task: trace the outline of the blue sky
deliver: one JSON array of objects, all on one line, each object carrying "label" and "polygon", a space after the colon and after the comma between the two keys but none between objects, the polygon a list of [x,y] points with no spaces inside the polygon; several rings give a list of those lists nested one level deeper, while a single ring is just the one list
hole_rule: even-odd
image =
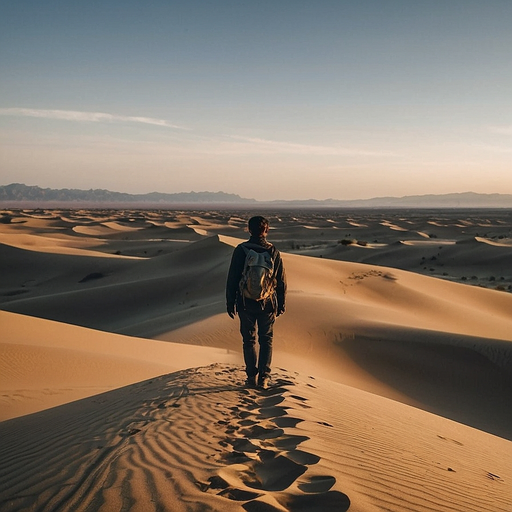
[{"label": "blue sky", "polygon": [[20,182],[55,188],[105,188],[132,193],[219,190],[259,199],[339,198],[343,199],[470,191],[512,193],[512,2],[463,0],[245,1],[15,1],[0,1],[0,183]]}]

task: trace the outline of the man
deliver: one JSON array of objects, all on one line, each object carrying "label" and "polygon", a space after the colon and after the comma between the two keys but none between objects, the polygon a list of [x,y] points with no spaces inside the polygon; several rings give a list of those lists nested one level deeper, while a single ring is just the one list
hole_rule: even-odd
[{"label": "man", "polygon": [[[238,313],[243,344],[243,351],[247,377],[247,386],[252,387],[258,386],[264,389],[268,388],[271,368],[273,332],[275,318],[285,312],[286,277],[280,253],[273,245],[266,240],[269,229],[269,221],[262,216],[254,216],[248,222],[248,229],[251,235],[249,240],[237,246],[233,253],[227,280],[226,293],[227,313],[232,319]],[[258,300],[253,299],[244,284],[247,279],[246,261],[249,253],[255,259],[265,259],[268,263],[266,277],[270,279],[265,297]],[[259,354],[257,359],[256,350],[256,331],[259,344]]]}]

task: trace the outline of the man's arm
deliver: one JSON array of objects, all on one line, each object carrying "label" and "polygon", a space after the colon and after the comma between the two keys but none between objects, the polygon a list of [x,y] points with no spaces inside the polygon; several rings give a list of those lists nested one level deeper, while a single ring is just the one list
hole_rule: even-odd
[{"label": "man's arm", "polygon": [[276,251],[275,259],[276,271],[276,285],[277,307],[277,316],[278,316],[284,313],[285,309],[286,294],[287,288],[286,275],[284,267],[280,253]]},{"label": "man's arm", "polygon": [[236,302],[238,293],[239,283],[242,275],[244,262],[245,260],[243,248],[238,245],[233,252],[227,278],[226,289],[226,303],[227,311],[230,317],[234,318],[236,311]]}]

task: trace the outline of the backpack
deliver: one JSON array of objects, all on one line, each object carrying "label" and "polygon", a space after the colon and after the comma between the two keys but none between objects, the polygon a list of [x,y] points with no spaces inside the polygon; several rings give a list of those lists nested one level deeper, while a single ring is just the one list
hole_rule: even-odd
[{"label": "backpack", "polygon": [[275,290],[276,286],[276,281],[274,277],[274,265],[272,257],[268,251],[258,252],[252,249],[242,246],[245,252],[246,256],[244,267],[240,284],[240,290],[242,297],[251,299],[257,301],[263,301],[271,297]]}]

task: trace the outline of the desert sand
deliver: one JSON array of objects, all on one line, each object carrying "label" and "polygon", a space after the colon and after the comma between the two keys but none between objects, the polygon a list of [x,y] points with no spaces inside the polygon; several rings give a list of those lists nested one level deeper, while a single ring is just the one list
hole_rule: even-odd
[{"label": "desert sand", "polygon": [[265,212],[273,225],[269,238],[282,252],[288,279],[287,312],[276,321],[272,383],[268,391],[245,389],[238,322],[225,314],[224,286],[232,248],[246,238],[245,223],[252,212],[209,211],[21,210],[3,210],[0,225],[0,328],[0,506],[1,510],[338,511],[512,511],[512,213],[507,210],[479,211],[337,211]]}]

